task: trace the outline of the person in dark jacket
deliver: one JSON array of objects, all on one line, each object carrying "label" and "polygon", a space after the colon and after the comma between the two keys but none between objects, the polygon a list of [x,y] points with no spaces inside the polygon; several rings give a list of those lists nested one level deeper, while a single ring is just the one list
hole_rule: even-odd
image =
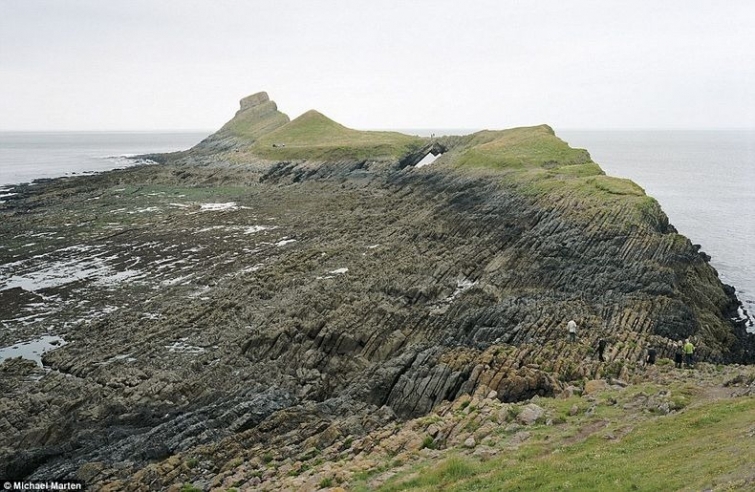
[{"label": "person in dark jacket", "polygon": [[646,366],[655,364],[657,353],[655,348],[653,347],[649,347],[647,351],[646,359],[645,360],[645,364]]},{"label": "person in dark jacket", "polygon": [[607,341],[604,339],[600,339],[598,343],[598,353],[599,361],[603,362],[605,361],[604,354],[607,345]]}]

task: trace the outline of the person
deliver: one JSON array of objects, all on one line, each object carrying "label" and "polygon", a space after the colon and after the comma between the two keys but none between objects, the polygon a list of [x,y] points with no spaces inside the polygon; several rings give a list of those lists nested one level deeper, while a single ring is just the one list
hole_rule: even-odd
[{"label": "person", "polygon": [[676,344],[674,357],[675,367],[678,368],[682,368],[683,358],[683,344],[681,341]]},{"label": "person", "polygon": [[645,365],[651,365],[655,364],[657,353],[655,348],[651,346],[651,347],[648,348],[646,357],[645,361]]},{"label": "person", "polygon": [[693,355],[695,350],[694,346],[688,338],[684,343],[683,349],[686,367],[691,368],[693,365]]},{"label": "person", "polygon": [[605,361],[604,354],[607,345],[607,341],[604,339],[600,339],[598,343],[598,353],[599,361],[603,362]]},{"label": "person", "polygon": [[577,323],[572,319],[567,323],[567,327],[570,339],[571,342],[575,342],[577,339]]}]

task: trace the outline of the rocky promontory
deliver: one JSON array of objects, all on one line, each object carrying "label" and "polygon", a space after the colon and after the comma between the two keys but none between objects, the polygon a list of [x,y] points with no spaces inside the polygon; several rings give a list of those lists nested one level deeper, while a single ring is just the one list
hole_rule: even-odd
[{"label": "rocky promontory", "polygon": [[[671,357],[679,340],[692,339],[698,361],[714,364],[753,363],[755,346],[738,314],[739,303],[732,288],[721,283],[707,256],[674,229],[656,201],[631,181],[606,176],[585,150],[569,148],[547,125],[436,138],[352,130],[313,110],[290,120],[264,92],[243,99],[234,118],[194,148],[173,154],[149,156],[153,163],[101,174],[19,186],[0,208],[0,347],[37,342],[44,336],[60,338],[35,364],[13,357],[0,362],[0,477],[81,478],[94,490],[155,490],[190,482],[199,488],[231,487],[223,480],[245,466],[245,486],[276,491],[279,474],[265,471],[290,459],[357,442],[366,450],[370,433],[448,409],[462,398],[485,393],[489,408],[563,394],[602,378],[629,380],[652,345],[660,358]],[[569,341],[565,324],[572,318],[579,324],[578,341]],[[602,362],[595,351],[600,338],[609,342]]]}]

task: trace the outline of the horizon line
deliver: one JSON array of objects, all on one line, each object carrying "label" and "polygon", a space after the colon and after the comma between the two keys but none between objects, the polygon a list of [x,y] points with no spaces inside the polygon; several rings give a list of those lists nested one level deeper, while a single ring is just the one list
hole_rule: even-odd
[{"label": "horizon line", "polygon": [[[0,133],[113,133],[203,133],[212,134],[219,130],[190,128],[186,129],[180,128],[146,129],[4,129],[0,129]],[[549,125],[557,131],[678,131],[755,131],[755,127],[556,127]],[[397,132],[420,131],[461,131],[471,133],[482,131],[493,131],[532,126],[534,125],[524,125],[502,128],[458,127],[426,126],[393,128],[389,127],[369,128],[354,128],[361,131],[393,131]]]}]

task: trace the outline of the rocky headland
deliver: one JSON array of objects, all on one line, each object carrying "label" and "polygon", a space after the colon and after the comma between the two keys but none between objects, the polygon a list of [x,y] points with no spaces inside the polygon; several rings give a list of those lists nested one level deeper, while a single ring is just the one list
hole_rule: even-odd
[{"label": "rocky headland", "polygon": [[[623,387],[635,380],[648,346],[655,347],[660,358],[672,357],[677,341],[690,337],[702,367],[755,362],[755,344],[739,314],[734,288],[722,284],[704,252],[672,228],[657,202],[631,181],[606,176],[585,150],[569,148],[547,125],[435,138],[351,130],[312,110],[291,121],[263,92],[243,99],[234,118],[191,150],[143,157],[146,164],[100,174],[18,186],[0,207],[0,347],[53,343],[38,361],[7,357],[0,364],[0,478],[81,478],[94,490],[159,490],[191,483],[197,489],[314,490],[348,486],[356,474],[377,466],[369,456],[376,446],[391,458],[406,450],[428,453],[449,445],[472,449],[498,426],[509,427],[531,399],[580,397],[588,382],[599,380]],[[467,417],[469,400],[489,418],[463,433],[445,416]],[[340,460],[362,464],[348,473],[312,474]],[[669,398],[646,396],[650,406],[675,410]],[[578,341],[570,343],[565,328],[571,318],[579,323]],[[595,353],[599,338],[609,341],[603,362]],[[549,420],[541,412],[529,423]]]}]

